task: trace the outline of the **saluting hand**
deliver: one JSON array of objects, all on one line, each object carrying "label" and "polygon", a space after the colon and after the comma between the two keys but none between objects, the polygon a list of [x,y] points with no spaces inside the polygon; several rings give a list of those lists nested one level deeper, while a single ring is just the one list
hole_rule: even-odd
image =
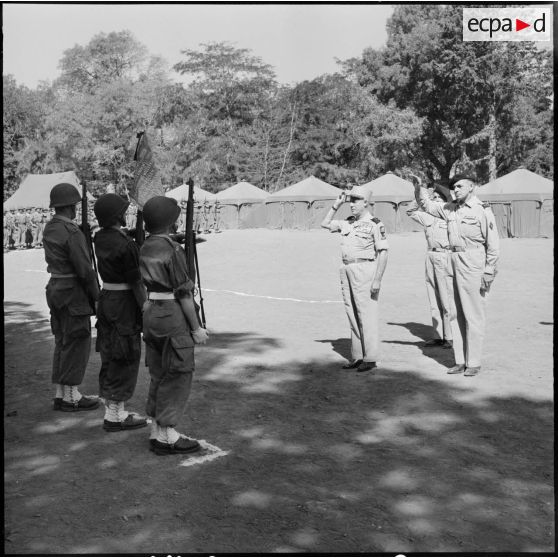
[{"label": "saluting hand", "polygon": [[332,207],[336,211],[345,200],[345,193],[343,190],[341,193],[335,201]]},{"label": "saluting hand", "polygon": [[207,329],[200,327],[198,329],[191,332],[192,337],[196,345],[197,344],[205,344],[209,338],[209,335]]}]

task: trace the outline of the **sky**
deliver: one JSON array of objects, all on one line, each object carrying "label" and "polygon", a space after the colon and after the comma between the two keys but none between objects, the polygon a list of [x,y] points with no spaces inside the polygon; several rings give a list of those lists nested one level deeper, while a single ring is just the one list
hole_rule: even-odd
[{"label": "sky", "polygon": [[[361,56],[363,50],[368,47],[378,48],[386,43],[386,22],[393,11],[393,5],[308,5],[296,4],[268,5],[215,4],[193,5],[159,5],[25,4],[3,4],[3,74],[13,74],[16,81],[34,89],[40,81],[55,79],[59,74],[57,65],[65,50],[77,44],[85,45],[99,32],[130,30],[138,41],[144,44],[152,55],[161,55],[171,66],[181,60],[180,51],[184,49],[198,49],[202,43],[227,41],[239,48],[246,48],[274,68],[279,82],[285,84],[309,80],[325,73],[332,73],[340,69],[334,60]],[[173,77],[179,82],[180,77],[173,73]]]}]

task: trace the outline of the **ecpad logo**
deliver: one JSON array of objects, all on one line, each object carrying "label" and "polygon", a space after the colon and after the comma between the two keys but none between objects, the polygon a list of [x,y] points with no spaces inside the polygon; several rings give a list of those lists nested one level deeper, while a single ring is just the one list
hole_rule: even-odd
[{"label": "ecpad logo", "polygon": [[532,7],[504,8],[463,8],[463,41],[551,41],[552,11],[550,7],[530,6]]}]

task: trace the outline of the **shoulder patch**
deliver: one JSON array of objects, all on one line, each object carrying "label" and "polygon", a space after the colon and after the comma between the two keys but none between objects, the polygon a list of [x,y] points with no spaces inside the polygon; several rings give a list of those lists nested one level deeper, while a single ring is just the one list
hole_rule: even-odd
[{"label": "shoulder patch", "polygon": [[73,222],[63,221],[65,227],[68,232],[72,233],[76,233],[76,232],[81,230],[77,224]]},{"label": "shoulder patch", "polygon": [[377,224],[381,222],[379,218],[375,217],[374,218],[373,216],[372,221]]}]

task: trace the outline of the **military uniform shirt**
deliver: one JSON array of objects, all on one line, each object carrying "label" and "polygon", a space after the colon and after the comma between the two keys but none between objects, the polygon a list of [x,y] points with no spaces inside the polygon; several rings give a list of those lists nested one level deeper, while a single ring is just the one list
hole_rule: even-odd
[{"label": "military uniform shirt", "polygon": [[97,232],[94,238],[95,250],[97,256],[99,273],[103,281],[109,283],[127,283],[131,284],[136,283],[141,280],[141,276],[139,268],[139,249],[135,242],[122,231],[114,228],[103,228]]},{"label": "military uniform shirt", "polygon": [[419,188],[419,199],[421,207],[434,216],[446,220],[448,224],[448,235],[451,246],[467,249],[475,249],[486,248],[485,274],[494,274],[499,254],[499,239],[496,227],[494,215],[489,207],[485,207],[477,197],[473,196],[463,204],[459,204],[455,201],[447,202],[435,202],[430,200],[424,188]]},{"label": "military uniform shirt", "polygon": [[428,250],[439,249],[449,249],[448,229],[448,223],[443,219],[435,217],[419,209],[415,201],[407,210],[407,214],[415,221],[424,227]]},{"label": "military uniform shirt", "polygon": [[184,298],[195,287],[188,274],[186,255],[181,245],[173,241],[166,235],[159,235],[155,234],[148,237],[142,246],[140,252],[140,266],[141,274],[144,284],[149,292],[174,292],[177,298]]},{"label": "military uniform shirt", "polygon": [[96,275],[93,269],[85,237],[79,228],[72,220],[60,215],[55,215],[45,226],[43,241],[47,271],[52,274],[76,274],[82,281],[93,298],[97,300],[99,295],[99,291],[96,280]]},{"label": "military uniform shirt", "polygon": [[388,249],[388,244],[385,232],[385,227],[379,219],[373,218],[369,212],[365,212],[358,221],[352,216],[345,220],[332,220],[328,228],[333,232],[340,231],[342,236],[341,245],[341,252],[343,260],[349,260],[357,258],[375,260],[378,251]]}]

